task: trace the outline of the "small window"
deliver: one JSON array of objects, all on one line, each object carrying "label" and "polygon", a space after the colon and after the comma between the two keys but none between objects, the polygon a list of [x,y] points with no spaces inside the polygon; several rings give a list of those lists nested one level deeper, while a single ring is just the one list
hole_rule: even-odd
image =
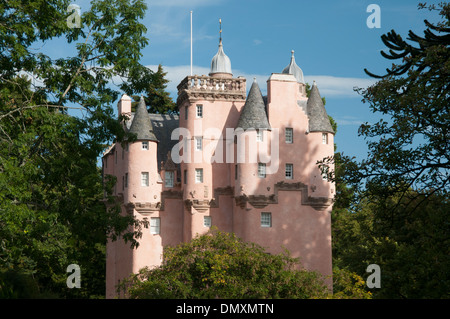
[{"label": "small window", "polygon": [[267,212],[262,212],[261,215],[261,227],[272,227],[272,222],[271,213]]},{"label": "small window", "polygon": [[196,151],[200,151],[202,150],[202,146],[203,138],[201,137],[195,137],[195,147]]},{"label": "small window", "polygon": [[187,170],[184,170],[183,174],[184,184],[187,184]]},{"label": "small window", "polygon": [[196,117],[198,118],[202,118],[203,116],[203,105],[197,105],[196,108]]},{"label": "small window", "polygon": [[235,168],[235,180],[237,180],[238,176],[238,166],[236,163]]},{"label": "small window", "polygon": [[328,144],[328,134],[326,133],[322,133],[322,143],[324,144]]},{"label": "small window", "polygon": [[286,179],[293,179],[293,164],[286,164],[285,171],[285,175]]},{"label": "small window", "polygon": [[165,187],[166,187],[170,188],[174,186],[174,172],[172,171],[165,171]]},{"label": "small window", "polygon": [[195,182],[198,183],[203,183],[203,169],[199,168],[201,169],[195,169]]},{"label": "small window", "polygon": [[150,220],[150,233],[153,234],[160,234],[160,218],[158,217],[152,217]]},{"label": "small window", "polygon": [[204,216],[203,222],[203,226],[206,227],[211,227],[212,223],[211,225],[211,216]]},{"label": "small window", "polygon": [[142,150],[148,150],[148,141],[143,141],[142,144]]},{"label": "small window", "polygon": [[291,128],[286,128],[285,131],[285,142],[289,144],[293,143],[293,129]]},{"label": "small window", "polygon": [[262,142],[263,140],[263,130],[257,130],[256,140],[259,142]]},{"label": "small window", "polygon": [[147,172],[142,172],[141,175],[141,186],[148,187],[149,185],[149,173]]},{"label": "small window", "polygon": [[263,178],[267,177],[266,176],[266,164],[264,163],[258,163],[258,177]]}]

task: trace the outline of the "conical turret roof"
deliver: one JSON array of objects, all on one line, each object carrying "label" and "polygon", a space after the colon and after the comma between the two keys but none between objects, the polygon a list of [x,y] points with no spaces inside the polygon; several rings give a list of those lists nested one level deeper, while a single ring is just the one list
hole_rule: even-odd
[{"label": "conical turret roof", "polygon": [[317,86],[314,80],[311,90],[310,95],[307,102],[307,110],[309,121],[309,132],[328,132],[333,134],[335,133],[332,127],[321,97]]},{"label": "conical turret roof", "polygon": [[271,128],[267,116],[265,105],[262,94],[258,85],[255,79],[250,89],[245,103],[242,110],[237,126],[245,130],[248,129],[265,129],[270,130]]},{"label": "conical turret roof", "polygon": [[136,134],[137,140],[141,140],[158,141],[154,133],[153,128],[151,121],[143,96],[141,96],[138,106],[137,105],[136,111],[129,130],[130,133]]},{"label": "conical turret roof", "polygon": [[294,75],[297,80],[297,82],[305,84],[304,79],[303,72],[300,67],[296,64],[294,54],[294,50],[292,50],[291,53],[291,60],[288,66],[287,66],[283,69],[282,73],[286,74],[290,74]]}]

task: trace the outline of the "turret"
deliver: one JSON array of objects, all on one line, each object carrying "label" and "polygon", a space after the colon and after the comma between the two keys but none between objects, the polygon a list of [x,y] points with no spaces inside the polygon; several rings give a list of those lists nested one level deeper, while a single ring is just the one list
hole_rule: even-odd
[{"label": "turret", "polygon": [[235,196],[248,195],[253,195],[259,192],[262,188],[261,178],[265,178],[268,166],[267,159],[264,155],[270,155],[269,147],[271,138],[270,132],[271,128],[266,111],[266,106],[258,84],[255,79],[250,89],[245,103],[242,110],[236,127],[237,137],[236,151],[237,157],[236,167],[238,171],[235,192]]},{"label": "turret", "polygon": [[[157,157],[157,151],[158,141],[154,133],[150,117],[145,104],[144,98],[141,97],[130,126],[129,131],[136,139],[130,139],[127,148],[128,148],[126,161],[125,174],[125,178],[127,186],[124,195],[125,202],[130,202],[132,206],[141,207],[141,203],[145,203],[144,207],[156,206],[160,199],[160,194],[162,186],[162,181],[158,172]],[[132,203],[140,203],[138,206]]]},{"label": "turret", "polygon": [[311,90],[309,98],[307,102],[307,112],[309,120],[309,132],[316,132],[329,133],[333,134],[335,133],[332,127],[321,97],[317,86],[314,80]]}]

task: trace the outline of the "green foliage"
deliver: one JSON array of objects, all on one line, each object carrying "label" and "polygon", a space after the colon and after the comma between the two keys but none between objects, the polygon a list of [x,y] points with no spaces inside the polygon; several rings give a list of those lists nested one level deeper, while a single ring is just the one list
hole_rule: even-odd
[{"label": "green foliage", "polygon": [[[145,94],[144,98],[145,102],[148,107],[148,113],[157,113],[161,114],[172,113],[177,113],[178,111],[176,103],[175,104],[167,91],[166,92],[167,83],[170,81],[164,78],[167,74],[163,69],[162,65],[158,65],[158,71],[152,75],[152,81],[150,81],[145,89]],[[133,97],[134,101],[132,104],[132,110],[133,112],[140,99],[140,96],[134,95]]]},{"label": "green foliage", "polygon": [[450,121],[448,105],[450,62],[449,46],[450,42],[449,30],[450,5],[442,2],[439,6],[431,5],[427,8],[439,11],[443,21],[433,24],[425,21],[426,29],[422,38],[410,31],[407,42],[393,30],[381,38],[389,51],[381,55],[390,60],[398,60],[399,64],[393,64],[384,76],[379,77],[367,71],[367,73],[380,79],[377,83],[366,89],[358,89],[365,103],[369,103],[371,110],[382,115],[383,119],[373,124],[365,123],[360,128],[358,133],[366,139],[369,147],[368,158],[359,162],[352,158],[338,153],[332,158],[325,159],[320,165],[335,163],[335,172],[329,175],[336,182],[337,196],[332,215],[333,263],[338,269],[351,271],[363,278],[367,277],[366,268],[369,264],[378,264],[381,270],[381,289],[371,289],[374,298],[449,298],[450,277],[445,269],[450,267],[449,241],[450,225],[448,213],[450,209],[449,202],[449,128]]},{"label": "green foliage", "polygon": [[[410,199],[403,199],[404,209],[393,212],[388,208],[399,200],[394,198],[372,202],[366,201],[360,203],[355,212],[351,212],[344,210],[333,212],[332,218],[334,266],[343,269],[348,269],[362,277],[367,277],[366,268],[369,264],[378,264],[381,269],[381,289],[375,288],[371,290],[375,298],[449,298],[450,276],[447,270],[450,266],[450,226],[448,216],[450,209],[450,201],[445,197],[420,195],[410,191]],[[411,201],[418,207],[414,208],[408,205]]]},{"label": "green foliage", "polygon": [[320,276],[316,273],[297,268],[299,264],[298,260],[289,256],[287,251],[281,254],[273,255],[266,253],[263,248],[255,244],[244,242],[233,234],[213,230],[206,234],[195,238],[189,243],[181,244],[175,247],[165,249],[163,262],[161,266],[153,269],[144,268],[121,284],[120,288],[130,298],[144,299],[149,298],[185,298],[189,299],[206,298],[324,298],[328,295],[328,291]]},{"label": "green foliage", "polygon": [[[400,64],[394,64],[378,82],[366,89],[358,89],[365,103],[369,103],[371,110],[375,113],[379,113],[384,117],[374,124],[364,123],[359,130],[359,135],[368,140],[369,155],[366,160],[354,164],[345,176],[348,182],[357,185],[362,185],[361,180],[365,181],[365,194],[384,194],[388,196],[395,193],[405,193],[411,188],[418,190],[433,190],[429,195],[438,192],[448,195],[450,188],[450,149],[449,138],[450,115],[448,101],[450,77],[450,4],[442,3],[440,12],[443,22],[432,24],[425,20],[426,27],[423,38],[410,31],[408,39],[410,44],[393,30],[381,38],[390,51],[381,55],[390,60],[400,60]],[[353,161],[347,157],[348,162]]]},{"label": "green foliage", "polygon": [[[114,114],[113,103],[120,94],[110,84],[113,77],[122,77],[121,89],[130,92],[140,91],[151,76],[151,72],[139,64],[140,51],[147,43],[145,27],[140,23],[146,8],[144,1],[135,0],[92,1],[90,10],[83,10],[81,28],[68,28],[66,19],[69,1],[48,0],[24,1],[15,0],[0,3],[0,273],[5,274],[17,274],[18,278],[26,277],[38,291],[28,295],[23,292],[20,284],[11,282],[1,276],[2,294],[11,297],[41,297],[45,295],[59,297],[86,298],[104,295],[105,257],[105,244],[108,237],[115,239],[120,235],[135,246],[140,235],[140,227],[145,227],[130,216],[122,216],[111,193],[115,181],[111,180],[103,185],[102,174],[97,165],[98,157],[113,139],[120,143],[125,137],[125,132]],[[59,40],[77,51],[73,57],[51,58],[41,50],[45,41]],[[67,266],[73,262],[81,267],[82,285],[80,289],[67,289]],[[73,107],[79,109],[80,116],[70,116],[68,110]],[[106,196],[108,206],[104,201],[104,192]]]},{"label": "green foliage", "polygon": [[333,269],[333,292],[332,299],[372,299],[372,293],[367,290],[366,284],[362,277],[353,272],[348,271],[344,269]]}]

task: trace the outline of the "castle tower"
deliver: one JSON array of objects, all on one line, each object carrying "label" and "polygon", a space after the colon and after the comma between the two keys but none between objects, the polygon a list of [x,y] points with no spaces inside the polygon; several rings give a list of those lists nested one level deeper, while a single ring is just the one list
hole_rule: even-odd
[{"label": "castle tower", "polygon": [[178,97],[177,102],[180,114],[180,128],[186,129],[186,136],[182,137],[183,150],[181,152],[185,159],[180,165],[180,170],[182,175],[183,199],[185,205],[184,222],[184,240],[188,241],[196,235],[208,231],[207,225],[211,222],[225,231],[232,231],[232,217],[230,213],[222,210],[227,210],[224,205],[219,206],[218,193],[232,195],[231,184],[235,179],[226,158],[227,148],[233,147],[233,141],[227,140],[227,128],[235,128],[246,95],[245,78],[233,78],[230,59],[224,52],[221,38],[220,40],[217,54],[212,58],[209,76],[201,75],[188,76],[178,85]]}]

